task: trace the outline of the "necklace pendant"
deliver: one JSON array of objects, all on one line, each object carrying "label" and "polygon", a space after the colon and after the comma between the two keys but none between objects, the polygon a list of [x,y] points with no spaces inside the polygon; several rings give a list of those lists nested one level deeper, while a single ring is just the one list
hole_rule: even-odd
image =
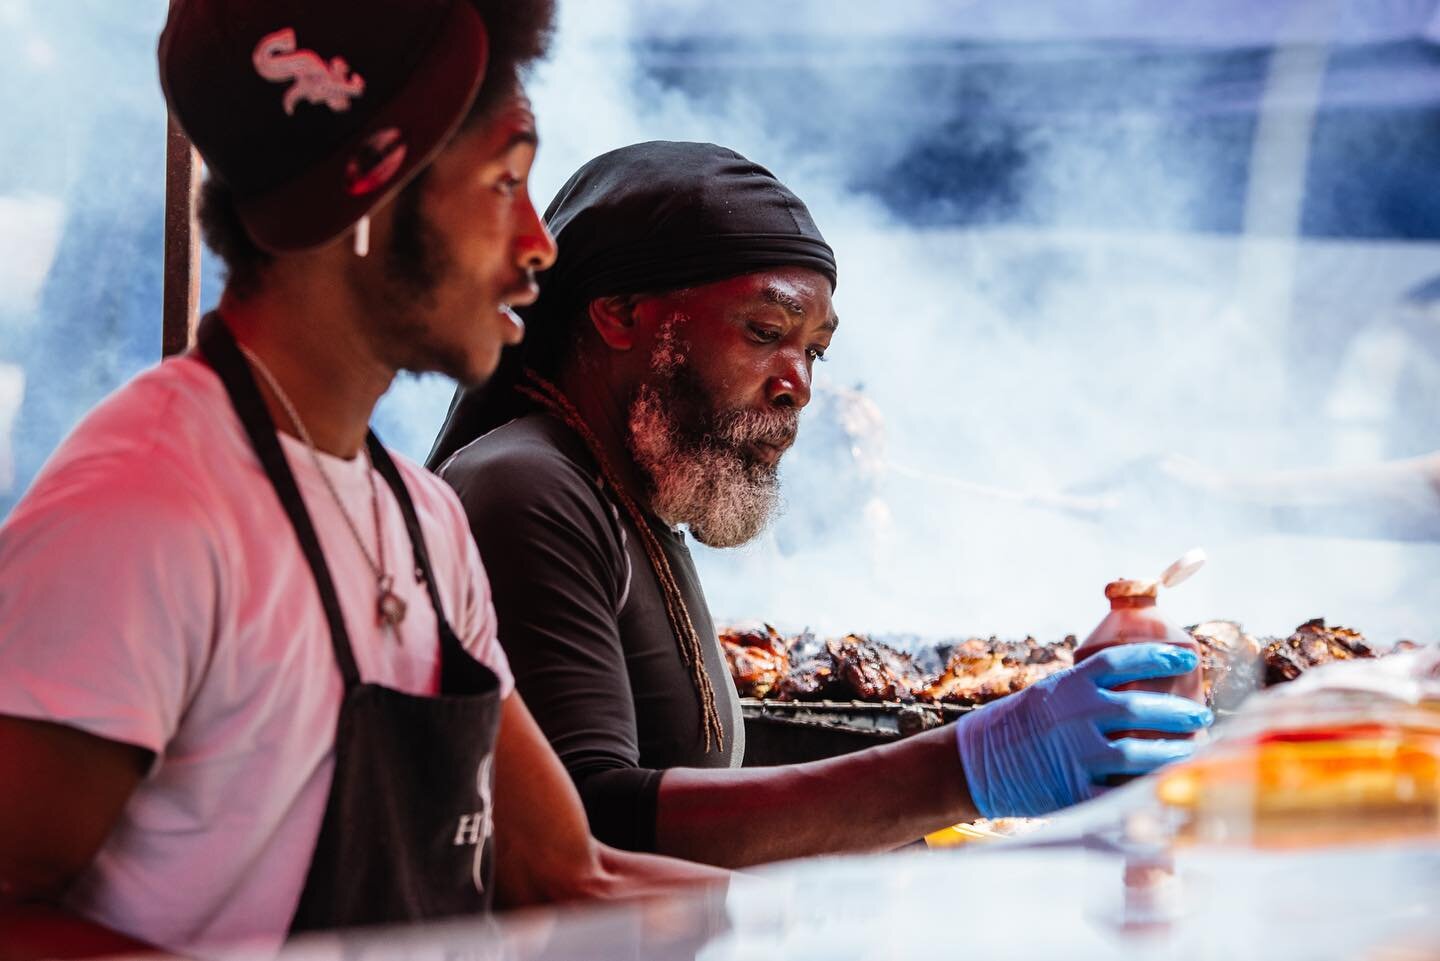
[{"label": "necklace pendant", "polygon": [[377,602],[377,623],[394,628],[404,619],[407,611],[407,603],[392,590],[393,577],[387,575],[380,583],[380,592]]}]

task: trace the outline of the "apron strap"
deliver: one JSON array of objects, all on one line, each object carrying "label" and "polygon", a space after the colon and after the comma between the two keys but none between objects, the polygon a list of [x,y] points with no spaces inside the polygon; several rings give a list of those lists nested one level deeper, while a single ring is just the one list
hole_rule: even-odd
[{"label": "apron strap", "polygon": [[445,613],[423,535],[413,503],[406,486],[391,456],[372,430],[367,434],[367,444],[372,464],[389,486],[399,505],[411,544],[417,571],[424,579],[440,631],[443,640],[455,637]]},{"label": "apron strap", "polygon": [[358,686],[361,682],[336,592],[315,530],[277,436],[275,425],[267,410],[250,368],[218,313],[212,312],[203,318],[197,332],[197,342],[205,358],[220,378],[289,519],[314,577],[329,627],[334,653],[347,690]]}]

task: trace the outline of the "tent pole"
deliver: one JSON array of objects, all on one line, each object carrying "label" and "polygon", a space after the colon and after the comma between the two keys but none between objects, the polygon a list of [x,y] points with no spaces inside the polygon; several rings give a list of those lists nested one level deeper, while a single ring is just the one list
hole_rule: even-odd
[{"label": "tent pole", "polygon": [[195,218],[196,198],[198,193],[201,165],[189,140],[171,116],[167,130],[162,356],[166,357],[182,352],[192,343],[198,311],[200,286],[199,253],[199,235]]}]

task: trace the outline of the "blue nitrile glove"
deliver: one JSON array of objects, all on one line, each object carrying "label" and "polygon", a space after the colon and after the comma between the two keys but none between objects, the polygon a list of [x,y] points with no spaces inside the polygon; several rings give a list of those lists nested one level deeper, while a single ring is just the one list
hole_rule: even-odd
[{"label": "blue nitrile glove", "polygon": [[1184,674],[1197,666],[1196,654],[1184,648],[1155,642],[1112,646],[1069,668],[961,718],[955,725],[956,742],[975,807],[986,817],[1043,815],[1090,798],[1104,790],[1099,783],[1111,775],[1139,775],[1193,753],[1192,740],[1123,738],[1109,741],[1106,733],[1123,730],[1149,730],[1168,733],[1193,733],[1211,724],[1214,715],[1204,705],[1176,695],[1142,691],[1115,691],[1110,688],[1136,680]]}]

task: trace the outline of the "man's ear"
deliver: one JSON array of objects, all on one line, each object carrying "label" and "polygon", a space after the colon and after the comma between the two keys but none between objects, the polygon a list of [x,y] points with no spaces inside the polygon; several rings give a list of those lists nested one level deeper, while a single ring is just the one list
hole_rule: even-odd
[{"label": "man's ear", "polygon": [[635,297],[629,296],[608,296],[591,300],[588,306],[588,316],[590,323],[604,343],[613,350],[628,351],[635,345],[636,337]]}]

